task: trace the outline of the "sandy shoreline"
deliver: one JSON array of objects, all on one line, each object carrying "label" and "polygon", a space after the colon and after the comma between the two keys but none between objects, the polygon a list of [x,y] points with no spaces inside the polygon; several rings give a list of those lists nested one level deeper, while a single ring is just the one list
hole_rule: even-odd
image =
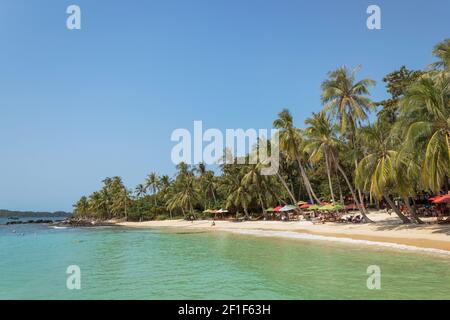
[{"label": "sandy shoreline", "polygon": [[370,214],[370,218],[376,222],[372,224],[348,224],[330,223],[315,225],[308,221],[294,221],[290,222],[272,221],[248,221],[244,222],[216,221],[215,227],[211,226],[212,220],[203,220],[191,222],[183,220],[172,220],[137,222],[116,222],[120,226],[139,228],[165,228],[190,229],[214,231],[222,231],[280,237],[297,238],[300,234],[313,235],[310,239],[324,240],[322,236],[336,238],[335,241],[343,241],[347,239],[353,239],[355,243],[366,241],[381,245],[396,244],[398,248],[411,247],[435,249],[436,251],[445,250],[450,254],[450,225],[427,224],[423,225],[401,225],[396,217],[380,212]]}]

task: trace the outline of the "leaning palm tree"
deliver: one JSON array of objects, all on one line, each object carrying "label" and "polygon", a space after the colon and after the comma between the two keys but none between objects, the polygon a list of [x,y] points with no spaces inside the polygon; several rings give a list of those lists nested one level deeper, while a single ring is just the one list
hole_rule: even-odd
[{"label": "leaning palm tree", "polygon": [[422,178],[425,185],[434,192],[438,192],[450,176],[450,78],[443,73],[436,76],[424,76],[411,86],[400,103],[400,124],[407,127],[406,138],[406,146],[411,152],[420,153],[425,150],[423,157],[422,169]]},{"label": "leaning palm tree", "polygon": [[297,161],[303,182],[304,184],[311,202],[312,204],[315,200],[318,204],[320,202],[313,189],[309,179],[306,172],[303,162],[302,155],[300,148],[302,144],[302,138],[299,130],[293,126],[293,118],[288,109],[284,109],[278,114],[279,118],[274,121],[273,124],[276,129],[279,129],[279,141],[280,151],[286,154],[290,158]]},{"label": "leaning palm tree", "polygon": [[306,130],[307,139],[305,149],[306,152],[310,154],[310,159],[313,163],[323,159],[325,162],[329,186],[331,197],[334,204],[335,198],[331,177],[331,152],[337,147],[336,132],[336,126],[333,125],[330,120],[324,112],[313,113],[312,117],[305,120],[305,124],[309,126]]},{"label": "leaning palm tree", "polygon": [[368,190],[373,197],[378,200],[384,198],[389,205],[399,217],[403,223],[410,223],[410,220],[404,215],[400,211],[395,205],[389,195],[389,191],[394,189],[397,183],[396,178],[396,167],[395,162],[399,152],[393,148],[401,143],[390,133],[389,128],[380,121],[372,125],[362,128],[360,138],[363,142],[367,150],[367,154],[359,163],[356,170],[356,179],[357,186],[364,190]]}]

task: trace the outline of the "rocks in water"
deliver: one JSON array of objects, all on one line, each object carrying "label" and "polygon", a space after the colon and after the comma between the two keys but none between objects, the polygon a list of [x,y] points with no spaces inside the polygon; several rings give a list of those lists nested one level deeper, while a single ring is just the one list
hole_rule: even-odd
[{"label": "rocks in water", "polygon": [[51,224],[55,222],[53,220],[49,220],[37,219],[39,220],[35,220],[19,221],[21,220],[15,221],[10,221],[6,223],[6,225],[10,225],[27,224]]},{"label": "rocks in water", "polygon": [[107,226],[114,226],[115,224],[110,222],[102,221],[104,220],[84,219],[69,218],[64,220],[54,224],[54,225],[59,226],[81,227],[88,227]]},{"label": "rocks in water", "polygon": [[21,220],[7,222],[6,225],[34,224],[50,224],[53,226],[58,226],[81,227],[86,227],[109,226],[114,226],[114,223],[108,222],[101,220],[87,219],[83,219],[67,218],[69,219],[53,221],[55,220],[47,220],[41,219],[35,220],[19,221]]}]

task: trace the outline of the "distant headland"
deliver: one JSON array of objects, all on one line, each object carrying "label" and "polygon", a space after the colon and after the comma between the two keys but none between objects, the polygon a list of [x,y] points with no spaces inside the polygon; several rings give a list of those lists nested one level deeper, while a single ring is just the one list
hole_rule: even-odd
[{"label": "distant headland", "polygon": [[72,214],[71,212],[57,211],[53,212],[49,212],[27,211],[13,211],[2,209],[0,209],[0,217],[52,217],[71,216]]}]

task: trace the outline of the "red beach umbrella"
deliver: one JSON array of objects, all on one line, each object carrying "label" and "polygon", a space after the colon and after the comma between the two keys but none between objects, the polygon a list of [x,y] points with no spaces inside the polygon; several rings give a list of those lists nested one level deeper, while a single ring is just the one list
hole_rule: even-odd
[{"label": "red beach umbrella", "polygon": [[285,206],[278,206],[272,210],[274,211],[272,212],[280,212],[280,210]]},{"label": "red beach umbrella", "polygon": [[433,201],[433,203],[450,203],[450,195],[443,195],[445,196],[436,197]]},{"label": "red beach umbrella", "polygon": [[300,206],[300,209],[307,209],[312,205],[308,204],[304,204]]}]

